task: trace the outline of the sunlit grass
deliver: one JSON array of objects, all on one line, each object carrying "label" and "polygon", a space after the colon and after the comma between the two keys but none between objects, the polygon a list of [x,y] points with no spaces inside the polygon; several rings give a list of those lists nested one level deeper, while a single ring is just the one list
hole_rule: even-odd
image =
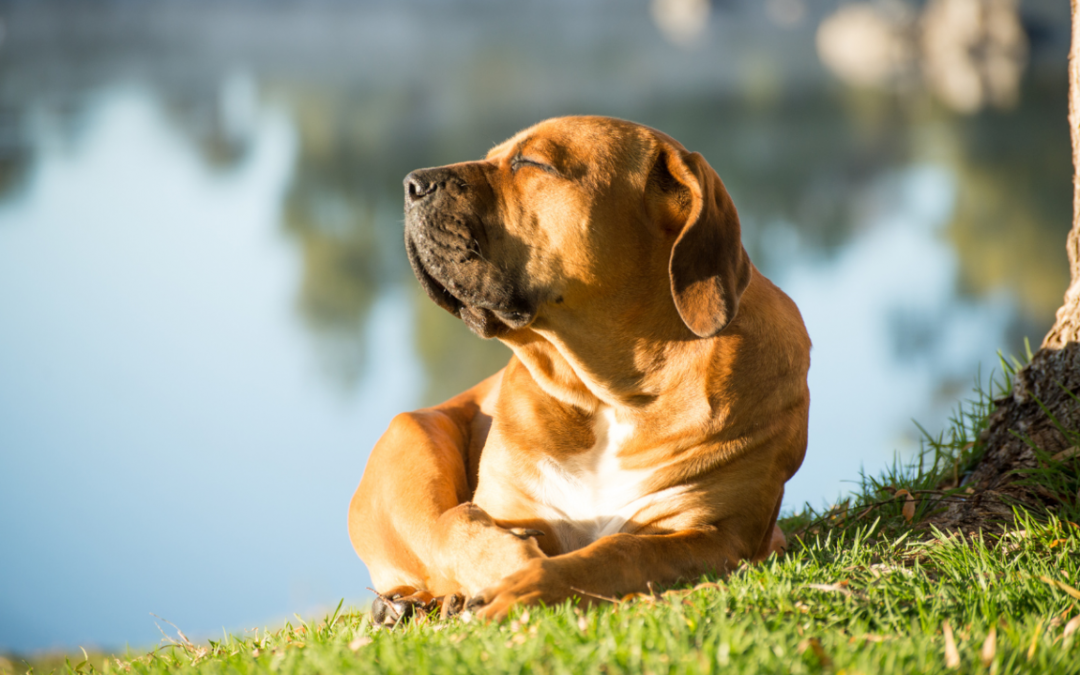
[{"label": "sunlit grass", "polygon": [[63,671],[244,673],[423,672],[532,672],[539,673],[634,672],[930,672],[947,670],[950,663],[944,627],[948,624],[960,672],[1078,672],[1080,668],[1080,592],[1074,587],[1080,575],[1080,527],[1052,518],[1041,520],[1021,514],[1018,530],[994,543],[934,533],[919,540],[881,538],[877,522],[846,532],[820,534],[798,544],[785,558],[740,568],[724,582],[670,591],[655,597],[584,610],[570,606],[520,611],[503,624],[418,622],[392,630],[374,628],[364,612],[340,611],[322,620],[291,624],[279,630],[197,644],[180,639],[151,653],[108,660],[102,665],[71,663]]},{"label": "sunlit grass", "polygon": [[[961,404],[943,433],[925,436],[922,453],[911,462],[898,461],[878,476],[863,475],[856,494],[822,513],[807,509],[782,521],[792,546],[785,557],[754,566],[744,565],[723,581],[708,579],[635,600],[584,609],[568,605],[517,611],[507,623],[422,619],[391,629],[373,627],[365,612],[340,608],[328,617],[194,644],[176,630],[153,652],[35,663],[9,661],[0,670],[45,672],[204,673],[420,673],[424,672],[607,673],[821,672],[874,673],[951,672],[1080,672],[1080,535],[1075,502],[1036,513],[1018,511],[1001,536],[945,534],[925,524],[927,518],[965,490],[960,480],[982,451],[977,440],[995,397],[1008,390],[1014,367],[1006,362],[1001,381],[975,387],[975,397]],[[1062,495],[1075,491],[1078,457],[1046,458],[1042,469],[1028,473],[1024,480]],[[1062,429],[1072,440],[1080,440],[1077,430]]]},{"label": "sunlit grass", "polygon": [[979,441],[979,435],[985,428],[995,400],[1012,390],[1012,378],[1020,365],[1001,359],[1002,372],[993,376],[984,384],[980,375],[976,377],[971,398],[959,402],[947,421],[946,428],[935,435],[913,421],[922,434],[919,452],[914,459],[906,460],[897,455],[889,465],[874,476],[860,470],[860,480],[850,496],[821,511],[806,503],[801,512],[781,521],[785,531],[799,534],[821,532],[823,528],[847,530],[861,526],[874,519],[882,519],[882,532],[896,536],[907,530],[910,523],[920,523],[932,512],[945,506],[952,500],[963,498],[968,490],[962,484],[963,477],[978,461],[984,450]]}]

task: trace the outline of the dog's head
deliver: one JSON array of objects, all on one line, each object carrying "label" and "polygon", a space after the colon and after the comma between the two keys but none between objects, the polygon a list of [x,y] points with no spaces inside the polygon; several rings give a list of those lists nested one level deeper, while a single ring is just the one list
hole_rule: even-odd
[{"label": "dog's head", "polygon": [[405,178],[405,243],[412,269],[431,298],[482,337],[503,337],[516,330],[547,323],[557,328],[559,317],[594,313],[602,306],[618,322],[637,321],[647,312],[674,312],[692,335],[714,337],[733,319],[752,268],[741,243],[738,215],[719,177],[698,153],[692,153],[666,135],[643,126],[611,118],[569,117],[548,120],[521,132],[491,150],[483,160],[414,171]]}]

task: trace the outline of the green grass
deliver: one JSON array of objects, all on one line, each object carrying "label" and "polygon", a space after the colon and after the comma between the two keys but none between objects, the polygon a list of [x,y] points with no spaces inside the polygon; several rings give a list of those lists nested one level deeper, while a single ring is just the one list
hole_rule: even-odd
[{"label": "green grass", "polygon": [[[909,463],[898,461],[880,476],[863,476],[857,495],[820,512],[809,508],[784,520],[784,530],[795,533],[787,556],[754,566],[744,565],[719,584],[711,580],[641,599],[586,609],[570,606],[521,610],[505,623],[419,621],[390,630],[373,628],[364,612],[340,609],[326,618],[195,645],[180,636],[149,653],[37,663],[34,672],[200,674],[489,672],[566,673],[860,672],[865,673],[960,672],[1080,672],[1080,528],[1075,518],[1076,502],[1036,513],[1020,512],[1001,537],[946,535],[924,524],[932,512],[963,491],[958,480],[982,451],[975,440],[984,423],[992,396],[976,386],[976,398],[961,405],[945,433],[927,437],[921,455]],[[1075,495],[1076,457],[1029,474],[1025,479]],[[1002,383],[987,387],[995,395],[1009,386],[1009,367]],[[23,672],[33,664],[10,662],[7,671]]]},{"label": "green grass", "polygon": [[[943,626],[950,624],[962,672],[984,672],[982,650],[991,630],[996,630],[996,648],[988,660],[991,672],[1080,672],[1080,631],[1064,636],[1079,614],[1080,527],[1051,518],[1045,521],[1022,515],[1022,535],[1007,536],[997,543],[936,535],[917,541],[877,538],[879,522],[856,530],[851,536],[824,534],[805,542],[783,559],[741,568],[723,583],[585,611],[567,606],[518,613],[513,621],[489,625],[477,623],[415,624],[392,630],[374,630],[363,613],[340,613],[318,622],[298,623],[270,633],[224,639],[204,645],[173,644],[156,652],[97,666],[98,671],[165,674],[171,672],[227,673],[524,672],[549,673],[614,672],[932,672],[948,670]],[[62,670],[91,671],[86,664],[74,664]]]}]

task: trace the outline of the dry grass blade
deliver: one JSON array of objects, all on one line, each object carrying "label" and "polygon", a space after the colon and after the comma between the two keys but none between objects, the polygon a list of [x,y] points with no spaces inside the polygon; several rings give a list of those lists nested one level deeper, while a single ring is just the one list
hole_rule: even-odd
[{"label": "dry grass blade", "polygon": [[1062,462],[1069,459],[1080,456],[1080,447],[1076,446],[1072,446],[1053,455],[1051,460],[1055,462]]},{"label": "dry grass blade", "polygon": [[907,497],[902,508],[902,514],[906,522],[911,522],[914,518],[916,505],[914,496],[907,489],[899,489],[894,494],[894,499],[902,497]]},{"label": "dry grass blade", "polygon": [[982,647],[980,654],[982,663],[984,667],[990,667],[996,654],[996,626],[992,626]]},{"label": "dry grass blade", "polygon": [[155,622],[155,626],[159,629],[164,639],[171,644],[182,648],[194,657],[192,663],[193,665],[208,654],[209,650],[205,647],[200,647],[191,642],[177,625],[151,612],[151,615],[173,627],[176,631],[181,640],[179,642],[164,633],[163,629]]},{"label": "dry grass blade", "polygon": [[1037,648],[1039,638],[1041,635],[1043,627],[1043,622],[1041,621],[1037,623],[1029,648],[1027,652],[1027,657],[1029,661],[1033,659]]},{"label": "dry grass blade", "polygon": [[1073,587],[1060,581],[1051,579],[1040,574],[1039,579],[1050,586],[1058,588],[1065,592],[1069,595],[1078,600],[1080,600],[1080,591]]},{"label": "dry grass blade", "polygon": [[851,640],[861,640],[876,643],[882,643],[899,638],[896,636],[892,636],[873,634],[868,633],[858,636],[854,636]]},{"label": "dry grass blade", "polygon": [[358,636],[348,643],[348,647],[351,651],[355,652],[364,646],[372,643],[373,639],[368,636],[364,635],[362,636]]},{"label": "dry grass blade", "polygon": [[954,637],[952,629],[947,620],[943,624],[943,630],[945,641],[945,658],[946,666],[951,669],[959,668],[960,664],[960,657]]},{"label": "dry grass blade", "polygon": [[848,582],[846,581],[830,584],[807,584],[807,587],[813,589],[826,592],[840,592],[847,596],[851,596],[852,592],[847,588]]},{"label": "dry grass blade", "polygon": [[571,590],[584,596],[594,598],[617,605],[621,603],[620,599],[605,596],[593,593],[577,588],[571,586]]},{"label": "dry grass blade", "polygon": [[1063,634],[1063,638],[1068,638],[1080,629],[1080,615],[1075,616],[1068,622],[1066,623]]},{"label": "dry grass blade", "polygon": [[831,659],[824,650],[819,639],[815,637],[811,637],[803,640],[798,646],[797,650],[800,654],[809,649],[813,652],[822,667],[829,667],[832,663]]},{"label": "dry grass blade", "polygon": [[[151,612],[151,615],[160,620],[168,624],[174,628],[181,639],[184,646],[191,649],[195,649],[195,646],[187,637],[177,625]],[[158,626],[159,630],[167,640],[175,644],[180,644],[165,634],[163,630]]]},{"label": "dry grass blade", "polygon": [[151,612],[151,615],[173,627],[176,631],[181,641],[178,642],[166,634],[160,626],[155,623],[165,640],[172,644],[180,646],[190,652],[195,652],[197,648],[187,637],[178,626],[167,620]]}]

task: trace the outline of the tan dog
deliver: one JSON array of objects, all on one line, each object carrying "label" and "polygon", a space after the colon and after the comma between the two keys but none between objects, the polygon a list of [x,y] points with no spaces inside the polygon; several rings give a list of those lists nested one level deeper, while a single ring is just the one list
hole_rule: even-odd
[{"label": "tan dog", "polygon": [[784,486],[802,462],[807,441],[809,340],[795,303],[756,270],[742,247],[737,213],[719,177],[703,158],[662,133],[633,123],[600,117],[570,117],[544,121],[492,149],[484,160],[412,172],[406,179],[406,249],[416,275],[432,299],[482,337],[497,337],[515,352],[505,369],[441,405],[397,416],[375,447],[349,509],[350,540],[383,593],[463,593],[476,599],[484,616],[503,617],[512,605],[624,594],[733,569],[741,559],[759,559],[784,544],[776,523]]}]

